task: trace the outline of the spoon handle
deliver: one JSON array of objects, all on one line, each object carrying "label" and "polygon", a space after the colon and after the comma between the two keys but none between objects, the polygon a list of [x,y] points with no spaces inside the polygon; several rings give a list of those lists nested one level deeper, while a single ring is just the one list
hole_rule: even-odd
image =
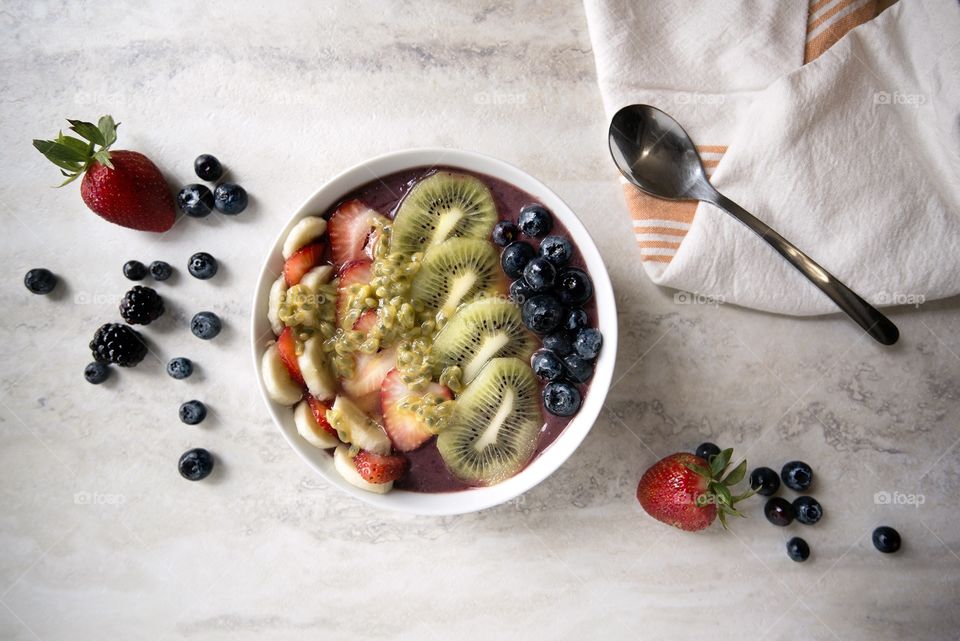
[{"label": "spoon handle", "polygon": [[708,201],[723,209],[750,229],[764,240],[824,293],[843,311],[865,330],[869,335],[882,344],[889,345],[895,344],[899,336],[898,328],[888,318],[792,244],[771,228],[734,202],[721,194],[718,193]]}]

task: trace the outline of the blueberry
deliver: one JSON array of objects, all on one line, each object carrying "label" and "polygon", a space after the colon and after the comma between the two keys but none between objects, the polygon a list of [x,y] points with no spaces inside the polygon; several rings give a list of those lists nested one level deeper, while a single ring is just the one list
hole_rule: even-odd
[{"label": "blueberry", "polygon": [[530,237],[541,237],[547,234],[551,230],[553,221],[550,212],[540,204],[532,204],[526,206],[521,209],[518,222],[518,226],[521,232]]},{"label": "blueberry", "polygon": [[521,278],[512,282],[509,288],[509,296],[511,300],[519,305],[521,305],[529,298],[534,295],[534,293],[528,284]]},{"label": "blueberry", "polygon": [[220,332],[222,328],[222,324],[220,318],[212,312],[206,311],[201,311],[194,315],[191,321],[191,330],[194,335],[204,340],[209,340],[217,336]]},{"label": "blueberry", "polygon": [[543,397],[544,405],[549,413],[559,416],[571,416],[579,410],[581,403],[581,396],[577,388],[569,383],[560,381],[548,383],[544,388],[543,393]]},{"label": "blueberry", "polygon": [[28,271],[24,277],[24,284],[27,289],[35,294],[42,295],[49,294],[55,287],[57,283],[57,277],[47,269],[43,268],[36,268]]},{"label": "blueberry", "polygon": [[774,470],[768,467],[758,467],[751,472],[749,479],[750,487],[758,494],[762,496],[772,496],[777,492],[780,486],[780,478]]},{"label": "blueberry", "polygon": [[763,511],[768,521],[773,524],[782,527],[789,525],[794,519],[795,514],[792,504],[782,497],[773,497],[768,500],[764,506]]},{"label": "blueberry", "polygon": [[190,359],[183,357],[177,357],[170,360],[166,367],[167,374],[175,379],[184,379],[190,376],[193,371],[192,361]]},{"label": "blueberry", "polygon": [[172,274],[172,267],[167,263],[163,261],[153,261],[149,267],[149,271],[153,279],[157,281],[164,281],[170,278]]},{"label": "blueberry", "polygon": [[109,378],[110,370],[107,364],[98,362],[91,362],[84,368],[84,377],[86,381],[92,384],[100,384]]},{"label": "blueberry", "polygon": [[181,189],[177,197],[177,203],[180,210],[188,216],[197,218],[204,217],[210,214],[214,206],[214,197],[209,188],[201,184],[189,184]]},{"label": "blueberry", "polygon": [[602,334],[597,328],[586,328],[579,331],[574,342],[574,348],[578,355],[587,360],[594,360],[598,355],[602,345]]},{"label": "blueberry", "polygon": [[805,540],[799,537],[794,537],[787,541],[786,547],[789,558],[796,562],[801,562],[805,561],[809,558],[810,552],[809,546]]},{"label": "blueberry", "polygon": [[899,532],[893,528],[888,526],[880,526],[875,529],[872,534],[872,541],[877,550],[887,554],[896,552],[900,549],[902,541]]},{"label": "blueberry", "polygon": [[504,247],[515,241],[518,234],[517,226],[513,222],[507,221],[500,221],[494,226],[492,233],[492,239],[495,244],[499,246]]},{"label": "blueberry", "polygon": [[584,383],[588,381],[593,376],[594,368],[593,363],[581,358],[574,353],[563,358],[564,364],[571,378],[577,382]]},{"label": "blueberry", "polygon": [[559,331],[543,337],[543,347],[562,357],[571,354],[574,348],[572,336],[567,332],[563,331]]},{"label": "blueberry", "polygon": [[542,381],[555,381],[561,377],[564,371],[563,364],[560,358],[554,353],[547,349],[540,349],[535,352],[531,359],[531,365],[534,372]]},{"label": "blueberry", "polygon": [[564,267],[570,262],[573,252],[573,248],[571,243],[566,237],[552,235],[544,238],[540,245],[540,255],[545,258],[557,267]]},{"label": "blueberry", "polygon": [[196,158],[194,164],[195,173],[201,179],[210,182],[215,182],[223,175],[223,169],[221,164],[217,158],[208,154],[203,154]]},{"label": "blueberry", "polygon": [[560,300],[565,304],[572,307],[577,307],[581,306],[589,300],[592,295],[593,291],[592,283],[588,275],[583,270],[576,268],[569,268],[561,272],[557,280],[557,290]]},{"label": "blueberry", "polygon": [[233,183],[222,183],[217,185],[214,191],[214,203],[217,210],[226,215],[235,215],[239,214],[245,210],[248,204],[248,197],[244,188]]},{"label": "blueberry", "polygon": [[533,247],[526,242],[518,241],[510,244],[505,247],[501,255],[501,266],[504,272],[512,278],[519,278],[522,274],[525,267],[530,260],[535,254]]},{"label": "blueberry", "polygon": [[557,298],[551,294],[538,294],[527,299],[522,306],[522,318],[525,325],[534,332],[540,334],[548,334],[557,328],[562,320],[565,310]]},{"label": "blueberry", "polygon": [[123,266],[123,273],[126,278],[133,281],[138,281],[142,280],[146,277],[148,272],[146,266],[141,262],[134,260],[129,260]]},{"label": "blueberry", "polygon": [[540,292],[548,290],[553,287],[556,277],[556,268],[547,260],[541,257],[531,258],[524,268],[523,273],[523,277],[533,291]]},{"label": "blueberry", "polygon": [[578,329],[589,326],[589,318],[587,313],[581,309],[572,309],[569,313],[563,324],[564,328],[574,332]]},{"label": "blueberry", "polygon": [[709,462],[712,457],[718,455],[721,451],[718,446],[711,442],[704,442],[697,447],[695,451],[695,455]]},{"label": "blueberry", "polygon": [[815,498],[808,496],[801,496],[793,501],[793,506],[797,522],[807,525],[812,525],[818,522],[821,518],[823,514],[822,506]]},{"label": "blueberry", "polygon": [[813,479],[813,471],[809,465],[801,461],[790,461],[783,466],[780,473],[783,483],[789,488],[799,492],[806,491],[812,485]]},{"label": "blueberry", "polygon": [[192,255],[189,260],[188,265],[188,270],[191,275],[199,279],[207,280],[213,277],[218,272],[218,263],[214,257],[207,253],[203,252],[199,252]]},{"label": "blueberry", "polygon": [[211,454],[207,450],[200,448],[195,448],[184,453],[180,458],[178,464],[178,469],[182,477],[191,481],[198,481],[208,476],[211,472],[214,466],[214,460]]},{"label": "blueberry", "polygon": [[179,412],[180,420],[184,423],[190,425],[194,425],[198,424],[204,420],[207,414],[207,410],[204,404],[197,400],[190,400],[180,405]]}]

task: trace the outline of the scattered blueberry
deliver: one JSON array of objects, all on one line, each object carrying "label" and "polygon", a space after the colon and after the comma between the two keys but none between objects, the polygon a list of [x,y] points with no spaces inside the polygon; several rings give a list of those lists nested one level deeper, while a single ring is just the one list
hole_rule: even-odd
[{"label": "scattered blueberry", "polygon": [[200,252],[192,255],[189,260],[188,265],[188,270],[191,275],[199,279],[207,280],[213,277],[218,272],[218,264],[215,258],[209,254],[204,252]]},{"label": "scattered blueberry", "polygon": [[517,226],[513,222],[507,221],[500,221],[494,226],[492,233],[492,239],[495,244],[499,246],[504,247],[515,241],[518,234]]},{"label": "scattered blueberry", "polygon": [[550,382],[544,387],[543,394],[543,399],[546,409],[552,414],[559,416],[570,416],[574,414],[579,410],[581,403],[581,396],[576,387],[566,382]]},{"label": "scattered blueberry", "polygon": [[780,486],[780,478],[774,470],[768,467],[758,467],[751,472],[749,479],[750,487],[758,494],[762,496],[772,496],[777,492]]},{"label": "scattered blueberry", "polygon": [[170,278],[172,274],[172,267],[167,263],[163,261],[153,261],[149,267],[149,271],[153,279],[157,281],[164,281]]},{"label": "scattered blueberry", "polygon": [[522,315],[523,321],[528,328],[539,334],[547,334],[555,330],[562,321],[565,310],[557,298],[551,294],[538,294],[526,300],[522,307]]},{"label": "scattered blueberry", "polygon": [[566,356],[572,353],[574,348],[572,336],[568,332],[562,331],[558,331],[544,337],[542,342],[544,348],[550,350],[559,356]]},{"label": "scattered blueberry", "polygon": [[900,549],[902,541],[899,532],[893,528],[888,526],[880,526],[873,531],[872,538],[873,543],[877,550],[887,554],[896,552]]},{"label": "scattered blueberry", "polygon": [[574,343],[574,348],[578,355],[585,359],[592,360],[598,357],[602,344],[602,334],[597,328],[586,328],[581,330],[576,336]]},{"label": "scattered blueberry", "polygon": [[94,384],[100,384],[109,378],[110,370],[106,364],[98,362],[91,362],[84,368],[84,376],[87,382]]},{"label": "scattered blueberry", "polygon": [[512,243],[505,247],[501,255],[501,266],[505,273],[512,278],[519,278],[522,274],[525,267],[530,260],[535,255],[535,251],[532,246],[525,242],[519,241]]},{"label": "scattered blueberry", "polygon": [[209,340],[217,336],[220,332],[222,328],[222,324],[220,318],[212,312],[206,311],[201,311],[194,315],[191,321],[191,330],[194,335],[204,340]]},{"label": "scattered blueberry", "polygon": [[581,309],[572,309],[569,313],[563,324],[564,328],[571,331],[575,331],[589,325],[589,318],[587,313]]},{"label": "scattered blueberry", "polygon": [[183,357],[177,357],[170,360],[166,367],[167,374],[176,379],[184,379],[190,376],[193,371],[192,361],[190,359]]},{"label": "scattered blueberry", "polygon": [[209,154],[204,154],[199,156],[195,160],[194,167],[196,175],[201,179],[210,182],[215,182],[223,175],[223,169],[221,164],[217,158]]},{"label": "scattered blueberry", "polygon": [[214,460],[211,454],[207,450],[200,448],[195,448],[184,453],[179,459],[178,468],[181,475],[184,478],[191,481],[198,481],[208,476],[211,472],[214,466]]},{"label": "scattered blueberry", "polygon": [[797,522],[807,525],[812,525],[818,522],[821,518],[823,514],[822,506],[815,498],[808,496],[801,496],[793,501],[793,506]]},{"label": "scattered blueberry", "polygon": [[588,381],[593,376],[594,370],[594,366],[592,362],[583,359],[575,354],[571,354],[563,358],[564,364],[571,378],[577,382],[584,383]]},{"label": "scattered blueberry", "polygon": [[552,217],[548,210],[541,205],[537,204],[531,204],[522,208],[519,216],[518,225],[521,232],[530,237],[541,237],[549,233],[552,227]]},{"label": "scattered blueberry", "polygon": [[573,248],[571,243],[566,237],[551,235],[543,239],[540,245],[540,255],[549,261],[555,266],[559,268],[564,267],[570,262],[573,254]]},{"label": "scattered blueberry", "polygon": [[233,183],[222,183],[217,185],[214,191],[214,203],[217,210],[226,215],[235,215],[239,214],[245,210],[248,204],[248,197],[244,188]]},{"label": "scattered blueberry", "polygon": [[35,294],[42,295],[49,294],[55,287],[57,283],[57,277],[47,269],[43,268],[36,268],[28,271],[24,277],[24,284],[27,289]]},{"label": "scattered blueberry", "polygon": [[180,210],[188,216],[197,218],[204,217],[210,214],[214,206],[214,196],[210,189],[204,185],[200,184],[189,184],[181,189],[177,197],[177,203]]},{"label": "scattered blueberry", "polygon": [[539,292],[549,290],[554,284],[557,275],[556,268],[547,259],[540,257],[535,257],[528,262],[523,271],[523,278],[530,286],[532,290]]},{"label": "scattered blueberry", "polygon": [[197,400],[190,400],[180,405],[179,412],[180,420],[184,423],[190,425],[195,425],[200,423],[206,418],[207,410],[204,404]]},{"label": "scattered blueberry", "polygon": [[794,537],[787,541],[786,547],[789,558],[796,562],[801,562],[805,561],[809,558],[810,552],[809,546],[805,540],[799,537]]},{"label": "scattered blueberry", "polygon": [[534,293],[527,283],[522,278],[512,282],[509,288],[509,296],[512,301],[518,304],[522,304],[530,297],[534,295]]},{"label": "scattered blueberry", "polygon": [[711,442],[704,442],[697,447],[695,451],[695,455],[709,462],[712,457],[718,455],[721,451],[718,446]]},{"label": "scattered blueberry", "polygon": [[531,359],[531,365],[534,372],[542,381],[555,381],[561,377],[564,371],[563,364],[560,358],[554,353],[547,349],[540,349],[535,352]]},{"label": "scattered blueberry", "polygon": [[795,514],[792,504],[782,497],[773,497],[768,500],[764,506],[763,511],[768,521],[773,524],[782,527],[789,525],[794,519]]},{"label": "scattered blueberry", "polygon": [[812,485],[813,479],[813,471],[809,465],[801,461],[790,461],[783,466],[780,473],[783,483],[789,488],[799,492],[806,491]]},{"label": "scattered blueberry", "polygon": [[572,307],[579,307],[588,301],[593,293],[592,283],[588,275],[583,270],[576,268],[568,268],[560,273],[557,279],[557,289],[560,300],[565,304]]},{"label": "scattered blueberry", "polygon": [[130,260],[123,265],[123,273],[126,278],[133,281],[138,281],[144,279],[147,275],[148,272],[146,266],[141,262],[134,260]]}]

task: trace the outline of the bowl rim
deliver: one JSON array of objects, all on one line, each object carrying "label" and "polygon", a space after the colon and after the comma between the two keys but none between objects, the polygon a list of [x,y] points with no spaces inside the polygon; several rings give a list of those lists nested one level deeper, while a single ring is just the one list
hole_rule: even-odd
[{"label": "bowl rim", "polygon": [[[532,489],[556,471],[577,449],[598,418],[611,384],[617,352],[617,309],[608,270],[593,239],[583,222],[559,196],[543,183],[515,165],[481,153],[459,149],[426,147],[405,149],[384,154],[358,162],[327,180],[302,202],[270,244],[257,276],[250,322],[250,346],[258,389],[274,424],[297,455],[328,483],[374,507],[416,515],[451,515],[475,512],[508,502]],[[333,467],[333,457],[304,441],[296,432],[291,407],[275,403],[268,395],[263,382],[260,363],[265,347],[275,338],[266,318],[266,305],[270,287],[282,271],[276,265],[282,265],[281,249],[286,236],[297,221],[308,215],[319,215],[343,199],[345,195],[381,176],[418,167],[448,167],[459,168],[500,179],[531,195],[557,216],[574,239],[593,282],[597,309],[597,323],[605,341],[581,408],[551,444],[515,476],[495,485],[451,492],[429,493],[395,490],[382,495],[366,492],[347,483]]]}]

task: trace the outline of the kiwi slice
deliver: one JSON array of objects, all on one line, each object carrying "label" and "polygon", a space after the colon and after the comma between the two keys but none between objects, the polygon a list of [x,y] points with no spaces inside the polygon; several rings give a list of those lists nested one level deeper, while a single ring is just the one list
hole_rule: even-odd
[{"label": "kiwi slice", "polygon": [[497,283],[499,266],[496,253],[492,245],[484,240],[455,238],[431,248],[425,255],[421,265],[411,285],[411,294],[414,299],[421,300],[430,308],[442,311],[448,317],[453,314],[458,305],[493,289]]},{"label": "kiwi slice", "polygon": [[437,366],[437,375],[444,367],[455,365],[461,367],[463,383],[470,383],[490,359],[497,357],[516,357],[527,362],[536,347],[535,339],[526,329],[522,321],[520,309],[516,304],[507,300],[490,298],[471,302],[457,312],[435,338],[432,350]]},{"label": "kiwi slice", "polygon": [[448,172],[438,172],[418,182],[406,196],[396,216],[391,236],[391,251],[408,254],[429,249],[450,238],[459,237],[487,239],[497,219],[497,211],[491,192],[482,181],[472,176]]},{"label": "kiwi slice", "polygon": [[437,447],[448,469],[457,477],[467,483],[478,485],[492,485],[513,476],[526,465],[534,453],[543,420],[540,410],[539,387],[530,366],[516,358],[495,358],[489,362],[456,400],[449,426],[438,435]]}]

